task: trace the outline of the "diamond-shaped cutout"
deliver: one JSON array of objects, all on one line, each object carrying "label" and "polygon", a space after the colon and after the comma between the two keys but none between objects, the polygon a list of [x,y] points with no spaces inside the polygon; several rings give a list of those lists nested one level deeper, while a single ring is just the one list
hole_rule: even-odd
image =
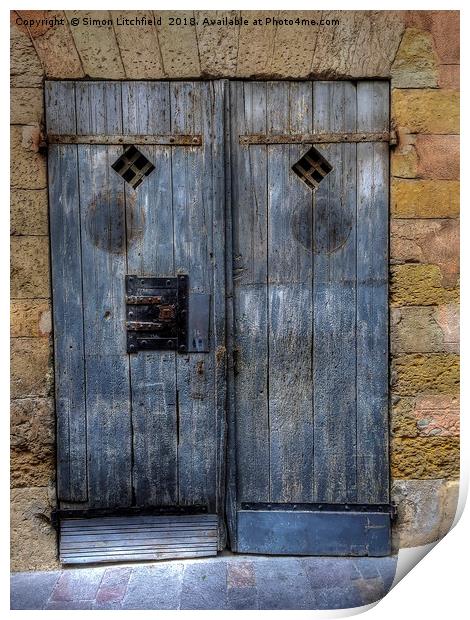
[{"label": "diamond-shaped cutout", "polygon": [[123,177],[125,181],[135,189],[141,184],[145,177],[149,175],[156,167],[133,145],[128,147],[112,166],[115,171]]},{"label": "diamond-shaped cutout", "polygon": [[312,146],[301,158],[300,160],[293,165],[292,169],[307,186],[314,190],[318,189],[319,184],[329,173],[333,169],[327,160],[323,157],[319,151]]}]

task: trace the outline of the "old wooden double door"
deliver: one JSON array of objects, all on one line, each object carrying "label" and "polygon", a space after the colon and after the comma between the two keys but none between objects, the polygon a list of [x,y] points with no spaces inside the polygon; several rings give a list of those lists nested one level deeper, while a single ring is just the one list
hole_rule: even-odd
[{"label": "old wooden double door", "polygon": [[[58,458],[57,467],[59,508],[91,513],[95,509],[199,510],[218,517],[219,548],[266,553],[384,554],[389,549],[387,379],[388,145],[381,134],[388,131],[388,84],[384,82],[224,82],[68,82],[47,82],[46,94],[49,170]],[[309,134],[333,135],[316,145]]]}]

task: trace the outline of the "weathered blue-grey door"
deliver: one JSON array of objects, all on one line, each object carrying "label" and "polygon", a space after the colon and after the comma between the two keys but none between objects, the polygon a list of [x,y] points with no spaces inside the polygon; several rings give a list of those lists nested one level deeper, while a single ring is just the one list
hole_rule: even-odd
[{"label": "weathered blue-grey door", "polygon": [[231,134],[234,288],[234,396],[231,440],[235,445],[230,461],[228,511],[233,548],[245,552],[278,553],[387,554],[390,537],[388,449],[388,337],[387,333],[388,177],[389,83],[374,81],[353,83],[346,82],[231,82]]},{"label": "weathered blue-grey door", "polygon": [[[194,507],[219,516],[220,546],[223,542],[223,491],[225,368],[224,136],[223,131],[224,98],[222,82],[47,82],[46,92],[49,169],[58,452],[58,494],[61,508],[82,510],[139,507]],[[149,333],[132,321],[133,313],[153,312],[139,297],[181,275],[187,276],[188,297],[196,302],[208,329],[183,352],[175,350],[175,340],[159,350],[147,350]],[[160,312],[160,321],[170,320],[174,311],[169,302]],[[135,343],[140,338],[141,351],[128,350],[131,329]],[[136,276],[140,289],[131,290],[125,277]],[[164,289],[154,290],[153,303],[161,293],[172,295]]]},{"label": "weathered blue-grey door", "polygon": [[[58,493],[62,510],[166,509],[173,514],[184,507],[215,519],[219,548],[225,544],[224,523],[228,524],[230,547],[236,552],[379,555],[390,552],[387,392],[388,122],[389,88],[386,82],[231,82],[205,82],[48,82],[46,92],[49,163],[58,450]],[[138,522],[151,529],[139,535],[164,549],[152,557],[168,557],[167,541],[153,541],[154,531],[196,531],[194,540],[180,553],[207,554],[208,522]],[[91,562],[94,523],[75,522],[65,534],[64,558]],[[137,522],[112,523],[121,542]],[[74,542],[85,526],[84,548]],[[114,543],[108,559],[121,552]]]}]

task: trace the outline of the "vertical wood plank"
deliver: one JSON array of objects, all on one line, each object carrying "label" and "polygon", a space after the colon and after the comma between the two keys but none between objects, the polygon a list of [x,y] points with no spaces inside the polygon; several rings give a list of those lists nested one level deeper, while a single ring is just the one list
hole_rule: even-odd
[{"label": "vertical wood plank", "polygon": [[227,79],[224,83],[224,146],[225,150],[224,163],[224,182],[225,186],[224,197],[225,219],[225,288],[226,300],[225,304],[226,312],[226,349],[227,353],[226,364],[227,368],[226,379],[226,412],[227,430],[225,440],[226,466],[225,513],[225,520],[227,524],[226,541],[226,546],[234,551],[238,549],[237,516],[237,428],[235,390],[235,366],[234,362],[235,350],[234,290],[233,277],[233,220],[232,197],[233,186],[232,179],[232,159],[234,155],[231,145],[231,103],[234,98],[231,88],[231,84]]},{"label": "vertical wood plank", "polygon": [[[82,282],[82,262],[80,242],[80,216],[77,147],[72,145],[63,146],[51,145],[49,151],[49,185],[52,285],[54,334],[56,417],[57,423],[57,482],[59,501],[82,502],[87,501],[86,413],[85,390]],[[76,133],[75,101],[75,83],[47,82],[45,88],[48,131],[56,133]]]},{"label": "vertical wood plank", "polygon": [[[268,147],[268,302],[269,332],[268,355],[270,444],[270,500],[276,502],[312,501],[313,484],[312,351],[312,255],[311,246],[312,192],[292,171],[292,166],[307,148],[298,146],[277,145]],[[310,83],[269,82],[267,86],[267,116],[269,133],[309,133],[312,129],[312,88]]]},{"label": "vertical wood plank", "polygon": [[[175,133],[203,133],[210,147],[180,147],[172,150],[172,174],[175,268],[177,273],[188,273],[190,292],[204,292],[212,295],[211,304],[215,303],[212,276],[213,241],[212,224],[214,213],[212,199],[203,200],[211,194],[204,184],[211,184],[212,152],[210,146],[210,122],[204,115],[206,97],[213,105],[213,94],[208,83],[185,82],[170,84],[171,114],[171,131]],[[179,424],[178,453],[178,485],[179,503],[183,505],[206,504],[211,511],[216,509],[215,487],[216,483],[216,437],[217,419],[215,411],[215,359],[214,342],[211,336],[210,354],[196,353],[176,356]]]},{"label": "vertical wood plank", "polygon": [[[132,449],[130,402],[129,367],[125,338],[125,299],[126,243],[124,182],[110,167],[123,151],[119,146],[79,146],[79,159],[83,277],[85,348],[87,395],[87,436],[89,475],[89,507],[129,506],[132,502],[131,467]],[[104,133],[114,134],[122,132],[121,83],[104,83],[77,83],[77,127],[79,133]]]},{"label": "vertical wood plank", "polygon": [[245,133],[266,133],[266,83],[253,83],[231,82],[231,120],[232,176],[233,258],[235,367],[234,372],[234,388],[236,415],[237,466],[238,501],[269,501],[269,415],[268,411],[267,270],[267,146],[241,147],[237,135]]},{"label": "vertical wood plank", "polygon": [[[358,144],[357,173],[358,177],[357,198],[358,204],[357,269],[358,286],[357,295],[357,456],[358,502],[389,502],[388,427],[388,199],[389,158],[387,145],[383,143]],[[358,131],[388,131],[389,87],[388,82],[359,82],[357,90],[358,112]]]},{"label": "vertical wood plank", "polygon": [[[314,380],[314,501],[353,502],[356,498],[356,164],[356,146],[352,144],[333,144],[319,149],[334,168],[321,183],[316,193],[316,204],[314,212],[314,241],[315,253],[313,301],[314,311],[314,336],[313,340]],[[316,82],[314,86],[314,131],[356,131],[356,88],[349,82]]]},{"label": "vertical wood plank", "polygon": [[[133,482],[136,504],[140,506],[173,505],[177,503],[177,468],[176,353],[169,351],[142,351],[130,357],[133,446]],[[174,276],[172,187],[171,178],[171,146],[138,146],[139,149],[147,156],[156,168],[136,190],[126,184],[127,256],[127,273],[145,276]],[[122,87],[123,115],[123,132],[130,134],[164,134],[170,132],[170,95],[168,82],[123,82]]]},{"label": "vertical wood plank", "polygon": [[[225,549],[227,535],[224,516],[225,508],[227,448],[226,442],[227,426],[227,330],[226,316],[227,294],[225,271],[226,267],[226,222],[225,203],[226,181],[225,158],[226,154],[225,131],[225,106],[228,80],[219,80],[209,83],[210,97],[204,98],[203,119],[203,131],[212,137],[211,144],[205,143],[205,151],[211,150],[211,168],[212,184],[203,184],[203,199],[205,203],[212,201],[212,248],[209,252],[209,266],[212,262],[212,290],[213,302],[211,309],[212,336],[215,356],[214,361],[214,411],[216,419],[215,432],[215,474],[216,512],[220,515],[218,549]],[[204,157],[209,161],[209,153]]]}]

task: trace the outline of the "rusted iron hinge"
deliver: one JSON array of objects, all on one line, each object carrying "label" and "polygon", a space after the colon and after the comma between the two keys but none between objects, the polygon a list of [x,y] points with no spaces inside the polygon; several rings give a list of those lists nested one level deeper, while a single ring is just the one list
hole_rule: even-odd
[{"label": "rusted iron hinge", "polygon": [[48,144],[55,144],[64,145],[68,144],[91,145],[159,145],[182,146],[202,146],[202,135],[186,134],[158,135],[142,135],[138,134],[116,135],[93,134],[89,135],[59,134],[48,133],[47,138]]},{"label": "rusted iron hinge", "polygon": [[392,145],[396,144],[396,137],[395,132],[360,132],[356,133],[346,132],[320,132],[322,133],[298,134],[281,134],[277,135],[271,134],[248,134],[239,136],[239,143],[246,146],[255,145],[296,144],[317,144],[340,143],[356,143],[379,142],[387,142]]}]

